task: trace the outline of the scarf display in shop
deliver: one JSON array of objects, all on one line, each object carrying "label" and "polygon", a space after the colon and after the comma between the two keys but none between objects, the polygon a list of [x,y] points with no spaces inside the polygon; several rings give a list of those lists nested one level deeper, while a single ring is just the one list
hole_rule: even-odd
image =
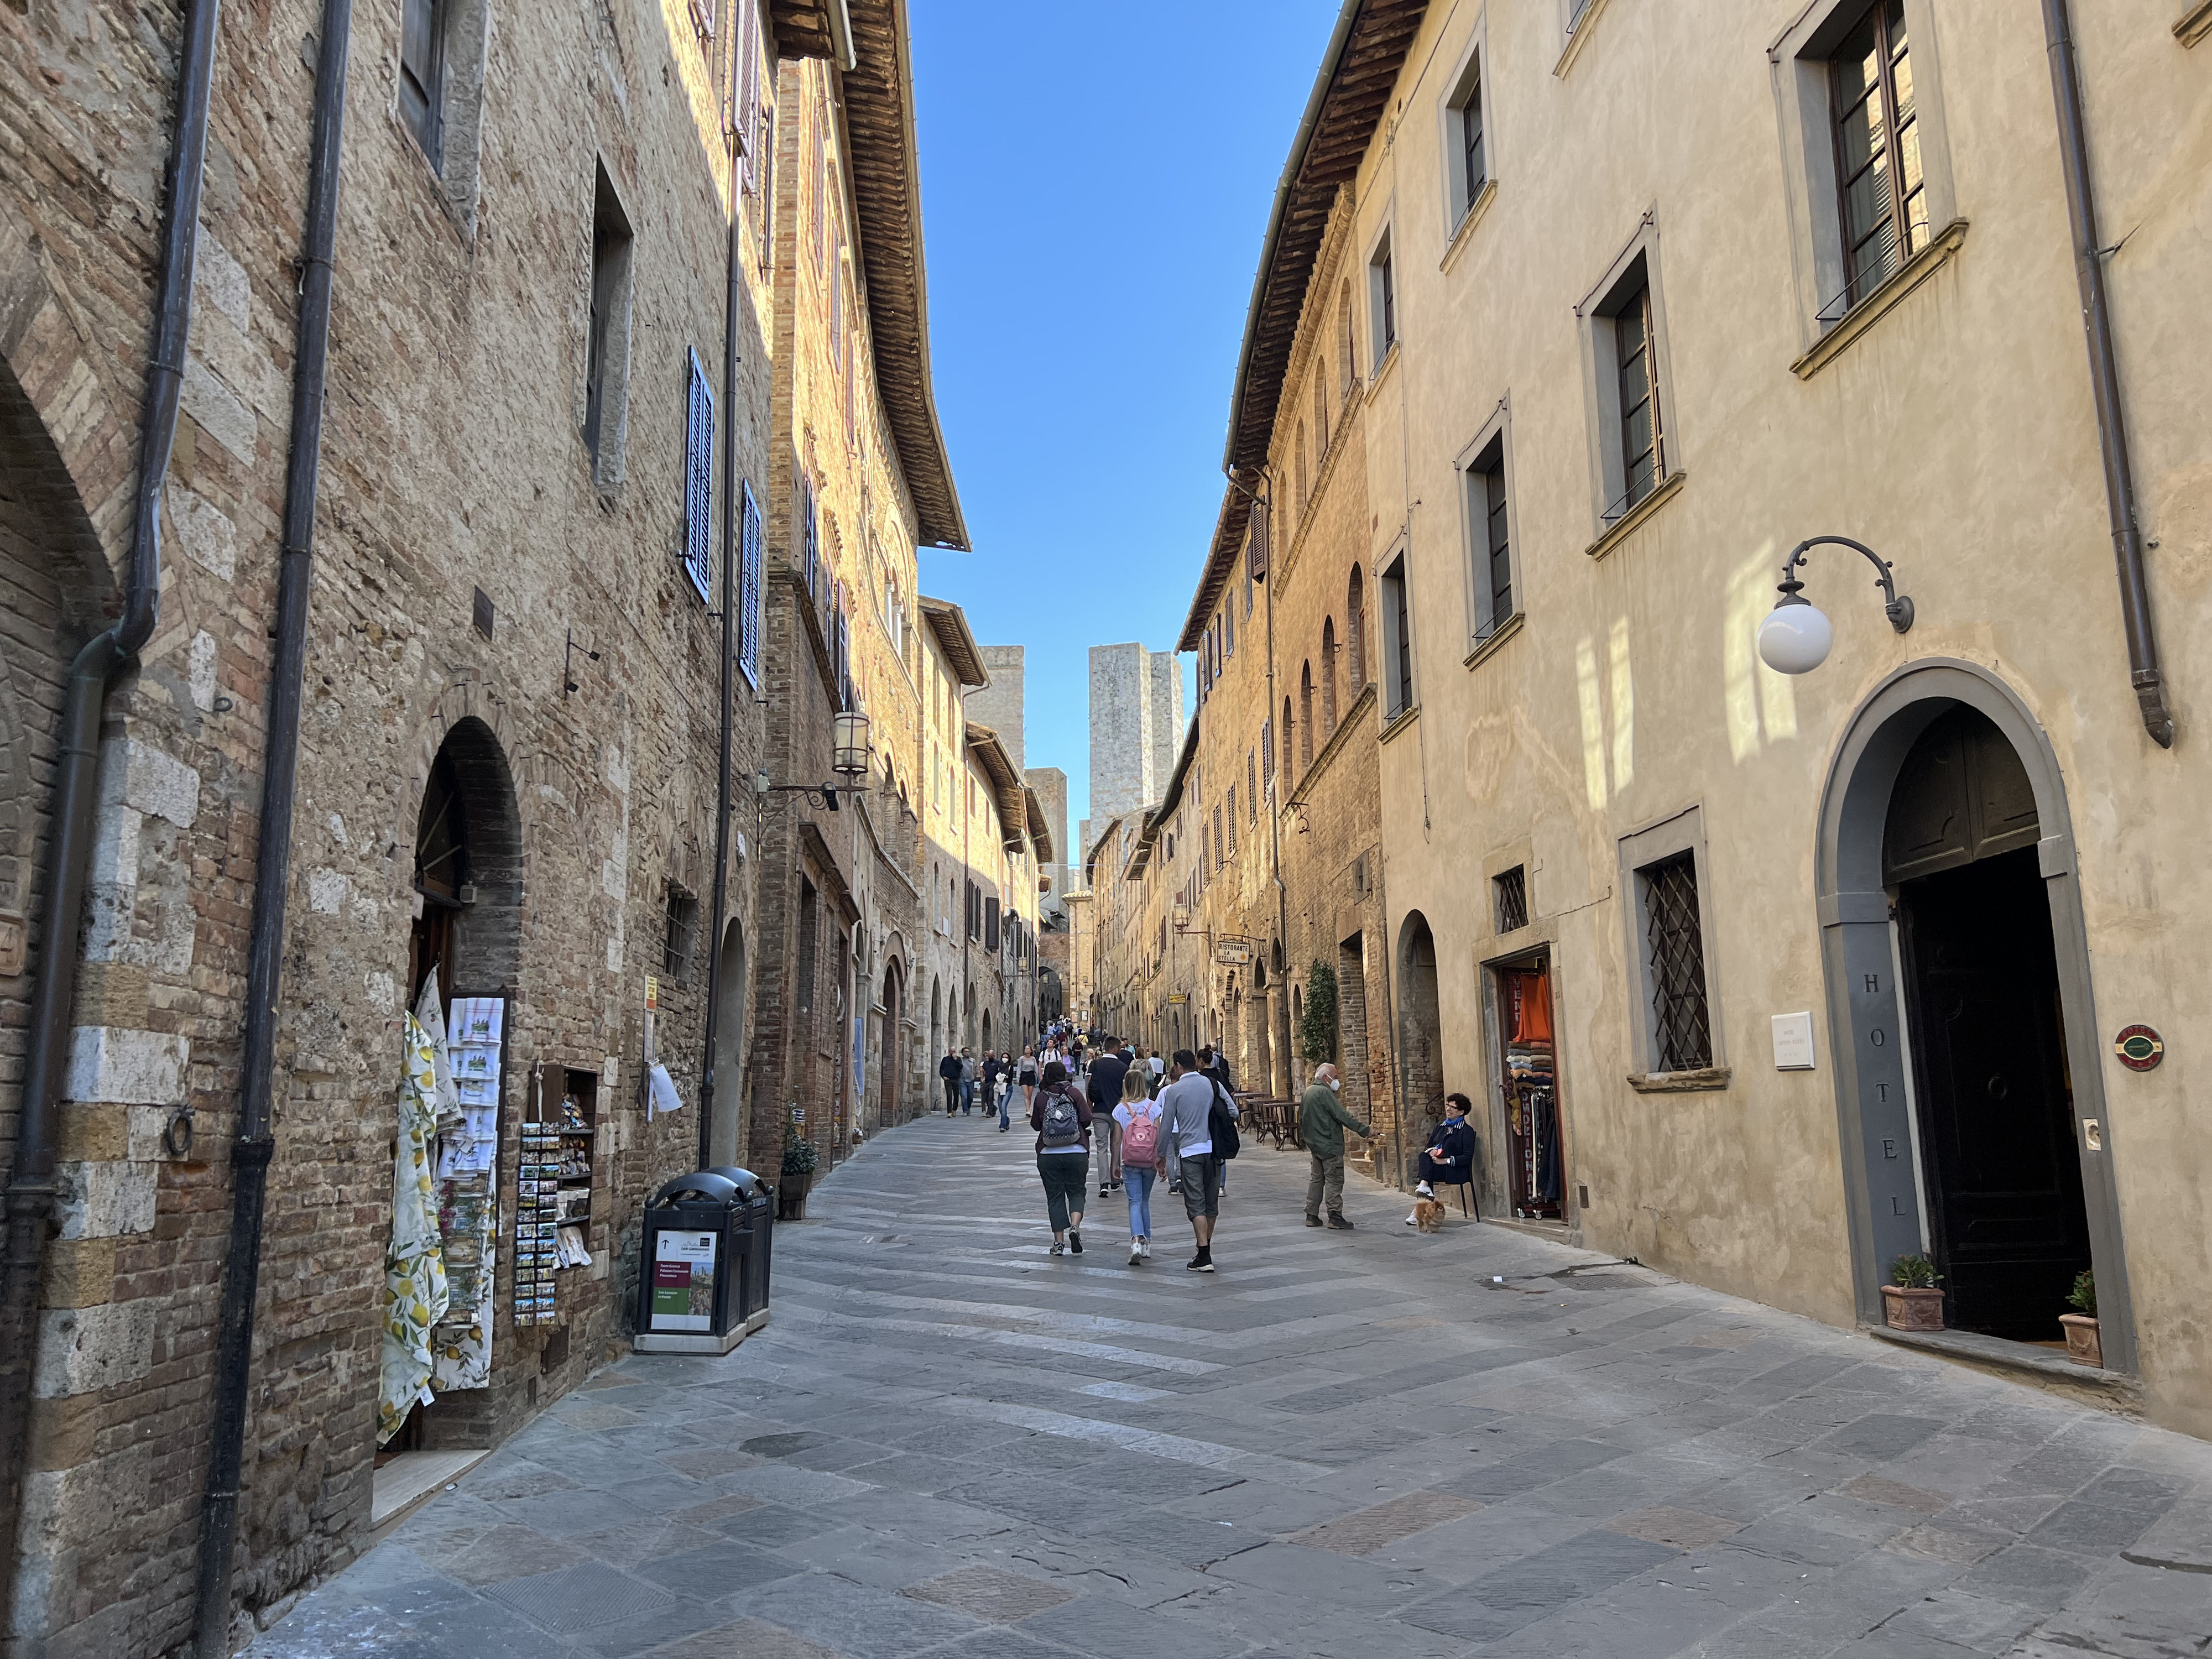
[{"label": "scarf display in shop", "polygon": [[378,1442],[382,1445],[398,1431],[416,1402],[428,1403],[433,1366],[431,1330],[447,1311],[449,1297],[432,1177],[431,1146],[436,1132],[439,1102],[435,1046],[422,1024],[410,1011],[404,1015],[404,1073],[398,1095],[392,1237],[387,1251],[385,1318],[380,1354]]}]

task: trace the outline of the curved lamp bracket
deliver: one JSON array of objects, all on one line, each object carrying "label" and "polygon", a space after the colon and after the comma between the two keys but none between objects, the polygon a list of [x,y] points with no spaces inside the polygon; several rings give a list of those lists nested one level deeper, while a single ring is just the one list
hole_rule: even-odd
[{"label": "curved lamp bracket", "polygon": [[1801,597],[1804,584],[1796,577],[1796,569],[1807,564],[1807,551],[1814,546],[1826,544],[1841,545],[1858,551],[1876,568],[1878,585],[1886,596],[1885,611],[1895,632],[1901,635],[1910,630],[1915,615],[1912,599],[1897,592],[1893,578],[1893,566],[1860,542],[1839,536],[1818,536],[1799,543],[1790,553],[1783,568],[1779,605],[1809,603]]}]

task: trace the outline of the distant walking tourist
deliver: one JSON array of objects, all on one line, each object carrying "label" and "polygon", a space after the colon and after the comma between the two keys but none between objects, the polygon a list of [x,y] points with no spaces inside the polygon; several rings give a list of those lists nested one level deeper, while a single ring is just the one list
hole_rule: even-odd
[{"label": "distant walking tourist", "polygon": [[1045,1066],[1042,1083],[1031,1106],[1030,1124],[1037,1133],[1036,1155],[1054,1237],[1050,1255],[1083,1254],[1079,1231],[1089,1165],[1088,1137],[1092,1115],[1079,1090],[1070,1085],[1064,1065],[1055,1060]]},{"label": "distant walking tourist", "polygon": [[1197,1253],[1186,1267],[1194,1272],[1214,1272],[1211,1247],[1219,1209],[1221,1170],[1225,1160],[1235,1154],[1235,1103],[1223,1095],[1213,1079],[1199,1070],[1196,1057],[1189,1049],[1179,1049],[1170,1057],[1170,1081],[1159,1096],[1167,1133],[1177,1153],[1182,1194],[1194,1231]]},{"label": "distant walking tourist", "polygon": [[[1030,1110],[1040,1079],[1041,1067],[1036,1048],[1032,1045],[1024,1050],[1017,1066],[1016,1080],[1022,1092],[1022,1113],[1025,1118]],[[1001,1115],[1001,1130],[1007,1128],[1006,1114],[1003,1109]]]},{"label": "distant walking tourist", "polygon": [[957,1049],[949,1048],[938,1069],[945,1093],[947,1116],[955,1115],[959,1107],[963,1065]]},{"label": "distant walking tourist", "polygon": [[988,1051],[981,1069],[982,1104],[986,1118],[991,1115],[995,1108],[1000,1082],[1005,1069],[1005,1063],[996,1051]]},{"label": "distant walking tourist", "polygon": [[1164,1171],[1165,1156],[1163,1109],[1147,1097],[1148,1071],[1123,1067],[1120,1103],[1111,1115],[1115,1126],[1128,1207],[1131,1240],[1130,1264],[1138,1264],[1150,1258],[1152,1233],[1150,1200],[1155,1180]]},{"label": "distant walking tourist", "polygon": [[[1417,1194],[1423,1198],[1433,1197],[1432,1183],[1455,1188],[1470,1183],[1476,1143],[1474,1132],[1467,1120],[1472,1104],[1465,1094],[1455,1092],[1447,1095],[1444,1120],[1431,1130],[1426,1146],[1419,1156]],[[1409,1213],[1406,1224],[1419,1226],[1418,1216]]]},{"label": "distant walking tourist", "polygon": [[1121,1055],[1107,1048],[1091,1061],[1088,1073],[1088,1092],[1095,1109],[1104,1108],[1110,1115],[1095,1118],[1099,1163],[1097,1172],[1100,1197],[1104,1197],[1123,1182],[1118,1103],[1124,1099],[1124,1084],[1129,1064]]},{"label": "distant walking tourist", "polygon": [[[1352,1116],[1339,1101],[1340,1082],[1337,1068],[1332,1062],[1320,1066],[1301,1099],[1298,1132],[1310,1154],[1310,1168],[1304,1215],[1305,1225],[1350,1231],[1353,1225],[1342,1213],[1345,1153],[1344,1130],[1348,1127],[1366,1137],[1370,1127]],[[1322,1212],[1325,1203],[1328,1214],[1325,1224]]]},{"label": "distant walking tourist", "polygon": [[972,1048],[963,1048],[962,1053],[962,1065],[959,1097],[962,1114],[966,1115],[972,1107],[977,1077],[977,1069]]}]

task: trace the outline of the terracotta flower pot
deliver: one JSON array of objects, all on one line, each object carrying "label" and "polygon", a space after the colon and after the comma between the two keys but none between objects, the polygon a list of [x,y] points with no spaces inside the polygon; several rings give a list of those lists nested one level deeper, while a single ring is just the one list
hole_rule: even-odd
[{"label": "terracotta flower pot", "polygon": [[1885,1285],[1881,1288],[1887,1324],[1893,1329],[1917,1332],[1931,1332],[1943,1330],[1943,1292],[1938,1288],[1910,1288]]},{"label": "terracotta flower pot", "polygon": [[2098,1320],[2094,1316],[2069,1313],[2059,1317],[2066,1336],[2069,1358],[2075,1364],[2102,1369],[2100,1334]]}]

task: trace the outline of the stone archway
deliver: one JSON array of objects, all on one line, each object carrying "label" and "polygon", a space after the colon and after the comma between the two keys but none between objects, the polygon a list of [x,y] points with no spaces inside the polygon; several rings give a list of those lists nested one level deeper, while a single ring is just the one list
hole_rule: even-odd
[{"label": "stone archway", "polygon": [[881,984],[880,1037],[877,1047],[880,1079],[877,1118],[878,1128],[893,1125],[902,1120],[902,1103],[907,1059],[902,1024],[904,1018],[904,975],[902,963],[895,956],[885,963]]},{"label": "stone archway", "polygon": [[1861,1318],[1881,1319],[1880,1285],[1892,1260],[1923,1248],[1922,1193],[1912,1156],[1917,1131],[1906,1073],[1912,1062],[1909,1010],[1896,978],[1887,836],[1898,783],[1923,736],[1954,709],[1970,708],[1992,726],[2018,761],[2033,800],[2035,862],[2047,908],[2059,1012],[2057,1025],[2069,1060],[2072,1127],[2097,1285],[2105,1365],[2134,1370],[2136,1343],[2113,1165],[2117,1154],[2106,1103],[2085,925],[2063,777],[2045,732],[2010,688],[1978,664],[1938,659],[1899,671],[1872,692],[1847,723],[1822,796],[1816,848],[1816,891],[1855,1291]]},{"label": "stone archway", "polygon": [[523,845],[515,790],[506,753],[488,724],[468,715],[449,726],[428,771],[417,819],[414,884],[419,907],[410,940],[408,996],[410,1007],[434,968],[440,975],[441,994],[449,1004],[454,994],[489,994],[514,987],[520,964]]},{"label": "stone archway", "polygon": [[1397,1093],[1400,1152],[1408,1146],[1418,1150],[1431,1125],[1442,1118],[1445,1090],[1436,942],[1423,913],[1410,911],[1401,926],[1396,961],[1400,1075]]}]

